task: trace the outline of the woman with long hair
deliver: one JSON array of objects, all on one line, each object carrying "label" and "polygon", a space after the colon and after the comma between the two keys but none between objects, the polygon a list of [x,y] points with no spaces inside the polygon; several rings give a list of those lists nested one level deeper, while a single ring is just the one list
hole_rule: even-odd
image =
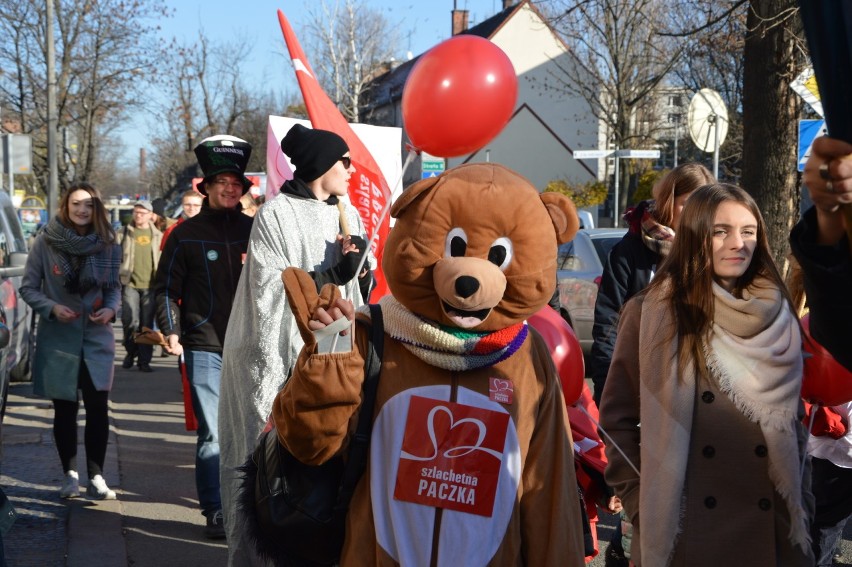
[{"label": "woman with long hair", "polygon": [[653,200],[643,201],[623,214],[628,226],[628,233],[611,250],[603,270],[596,300],[592,347],[589,368],[594,385],[594,400],[599,404],[614,348],[619,314],[624,304],[648,285],[657,269],[671,248],[676,232],[676,226],[685,202],[691,193],[700,187],[716,181],[710,171],[699,163],[684,163],[673,169],[655,184],[652,191]]},{"label": "woman with long hair", "polygon": [[608,445],[606,479],[615,489],[634,528],[631,560],[638,565],[716,566],[725,564],[797,566],[814,564],[808,540],[808,520],[813,510],[808,469],[803,458],[806,434],[799,420],[803,408],[799,396],[803,369],[801,335],[792,302],[770,253],[763,219],[753,199],[740,187],[715,183],[696,190],[686,202],[672,248],[647,290],[628,301],[621,317],[615,351],[602,397],[601,424],[615,442]]},{"label": "woman with long hair", "polygon": [[76,461],[77,437],[78,389],[81,393],[86,412],[85,441],[88,478],[87,496],[93,499],[116,499],[116,493],[109,489],[102,475],[108,440],[108,395],[113,381],[115,346],[112,324],[121,301],[119,274],[121,252],[99,193],[94,187],[86,183],[77,183],[67,189],[60,200],[58,212],[36,239],[29,255],[21,289],[22,298],[40,315],[36,345],[33,378],[35,393],[53,400],[54,412],[53,434],[65,476],[60,496],[65,499],[79,496],[79,478]]}]

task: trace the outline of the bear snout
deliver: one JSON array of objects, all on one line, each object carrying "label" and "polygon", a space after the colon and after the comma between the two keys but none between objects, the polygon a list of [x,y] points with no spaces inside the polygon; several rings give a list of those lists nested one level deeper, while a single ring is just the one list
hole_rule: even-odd
[{"label": "bear snout", "polygon": [[480,286],[478,281],[476,278],[469,276],[461,276],[455,280],[455,285],[456,293],[459,297],[468,298],[475,294],[479,290]]}]

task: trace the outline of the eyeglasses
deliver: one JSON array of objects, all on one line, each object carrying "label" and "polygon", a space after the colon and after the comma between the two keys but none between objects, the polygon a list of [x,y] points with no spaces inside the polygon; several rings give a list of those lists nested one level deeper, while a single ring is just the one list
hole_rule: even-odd
[{"label": "eyeglasses", "polygon": [[233,181],[225,179],[215,179],[209,183],[212,185],[217,185],[225,187],[229,187],[239,189],[243,189],[243,184],[238,181]]},{"label": "eyeglasses", "polygon": [[343,164],[345,169],[349,169],[351,166],[351,157],[349,156],[344,156],[338,159]]},{"label": "eyeglasses", "polygon": [[185,203],[181,206],[185,209],[190,208],[201,208],[203,204],[188,203]]}]

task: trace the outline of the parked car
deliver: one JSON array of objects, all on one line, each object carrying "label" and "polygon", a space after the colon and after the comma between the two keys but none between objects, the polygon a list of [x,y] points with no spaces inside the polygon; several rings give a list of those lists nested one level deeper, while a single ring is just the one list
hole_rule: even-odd
[{"label": "parked car", "polygon": [[31,364],[34,347],[34,336],[32,332],[33,313],[29,305],[24,302],[19,292],[27,258],[27,242],[18,215],[7,192],[0,190],[0,318],[10,331],[10,339],[8,345],[0,347],[0,404],[0,418],[4,413],[10,379],[21,381],[31,380]]},{"label": "parked car", "polygon": [[573,328],[580,342],[584,353],[588,354],[593,343],[592,332],[596,297],[602,274],[609,252],[614,245],[623,238],[627,230],[622,228],[599,228],[597,229],[580,229],[572,241],[559,246],[557,261],[557,284],[559,292],[560,313]]}]

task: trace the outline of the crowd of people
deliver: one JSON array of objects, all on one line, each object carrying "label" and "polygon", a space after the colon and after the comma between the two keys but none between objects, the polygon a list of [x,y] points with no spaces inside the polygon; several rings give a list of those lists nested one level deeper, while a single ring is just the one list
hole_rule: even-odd
[{"label": "crowd of people", "polygon": [[[719,182],[700,164],[684,164],[670,171],[654,188],[653,197],[624,214],[630,230],[608,256],[597,297],[590,375],[607,445],[608,511],[621,513],[624,526],[613,543],[625,564],[642,565],[829,565],[852,505],[852,433],[839,434],[826,443],[803,425],[803,339],[795,305],[771,254],[762,213],[745,189]],[[337,134],[296,125],[280,143],[296,170],[277,198],[260,206],[250,197],[245,170],[253,148],[244,140],[225,134],[204,139],[194,150],[204,177],[197,189],[181,195],[182,217],[169,225],[160,203],[137,201],[131,223],[115,234],[97,189],[83,182],[65,190],[56,215],[33,242],[21,288],[22,297],[39,316],[33,378],[35,393],[54,401],[53,433],[65,479],[59,493],[61,499],[81,496],[76,423],[80,396],[85,407],[86,495],[93,499],[116,499],[102,475],[108,435],[108,398],[114,375],[115,342],[111,325],[120,314],[126,353],[122,366],[150,373],[153,347],[134,342],[141,329],[158,327],[165,340],[164,350],[185,362],[197,432],[196,487],[207,538],[227,538],[230,566],[258,563],[238,505],[238,470],[271,422],[274,400],[292,374],[305,341],[285,294],[283,270],[303,268],[318,291],[331,283],[350,307],[345,315],[370,302],[373,260],[360,214],[344,200],[354,169],[346,142]],[[852,335],[852,263],[842,206],[852,201],[852,145],[829,138],[816,139],[802,179],[814,203],[791,232],[790,245],[803,272],[812,336],[847,368],[852,368],[848,338]],[[846,428],[851,411],[848,405],[834,408]],[[317,328],[330,322],[324,311]]]}]

